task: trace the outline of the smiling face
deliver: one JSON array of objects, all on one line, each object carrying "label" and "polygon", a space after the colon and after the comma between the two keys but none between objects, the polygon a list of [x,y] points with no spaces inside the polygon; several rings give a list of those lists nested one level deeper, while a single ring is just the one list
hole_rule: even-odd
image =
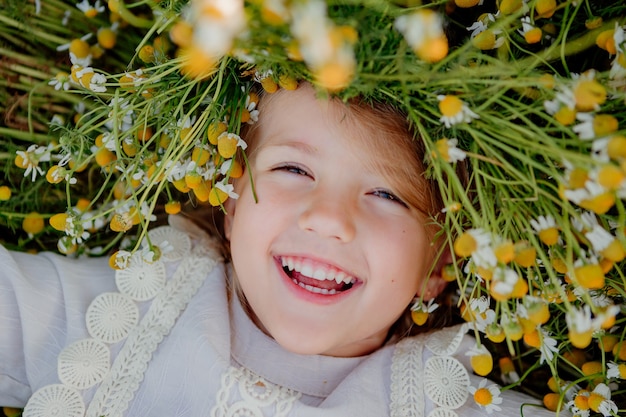
[{"label": "smiling face", "polygon": [[[344,104],[316,99],[312,87],[304,85],[294,91],[279,91],[262,107],[249,160],[257,202],[247,175],[235,183],[239,198],[229,204],[225,227],[226,235],[230,239],[232,261],[238,281],[257,325],[288,350],[296,353],[338,356],[358,356],[372,352],[383,344],[393,323],[400,317],[415,295],[435,286],[435,280],[425,281],[434,259],[433,230],[427,226],[428,218],[421,208],[405,202],[404,193],[379,167],[391,167],[403,163],[375,150],[379,145],[363,146],[363,140],[381,141],[381,134],[356,120]],[[388,144],[399,152],[408,152],[397,145]],[[427,189],[423,184],[412,184],[422,190]]]}]

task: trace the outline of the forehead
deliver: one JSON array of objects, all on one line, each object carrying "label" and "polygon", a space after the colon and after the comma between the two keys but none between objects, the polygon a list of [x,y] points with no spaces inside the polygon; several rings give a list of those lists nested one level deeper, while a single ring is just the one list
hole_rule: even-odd
[{"label": "forehead", "polygon": [[[302,132],[305,125],[324,123],[337,133],[337,137],[345,140],[349,150],[365,164],[369,171],[382,175],[396,193],[410,205],[424,213],[433,213],[430,186],[424,176],[424,157],[423,144],[415,141],[404,116],[386,105],[375,106],[359,103],[344,103],[337,99],[317,98],[314,90],[309,84],[303,84],[294,91],[281,90],[271,95],[264,96],[259,104],[260,113],[256,136],[253,141],[263,140],[269,135],[291,136],[298,131]],[[250,151],[259,146],[263,147],[262,143],[252,143]]]}]

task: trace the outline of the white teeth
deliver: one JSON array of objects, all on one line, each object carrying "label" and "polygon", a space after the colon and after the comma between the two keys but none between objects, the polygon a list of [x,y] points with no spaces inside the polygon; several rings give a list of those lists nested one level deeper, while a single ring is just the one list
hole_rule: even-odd
[{"label": "white teeth", "polygon": [[317,267],[315,270],[312,265],[306,263],[297,258],[287,257],[281,257],[282,267],[288,268],[289,272],[294,270],[304,276],[322,281],[325,280],[333,280],[338,284],[343,283],[350,284],[355,282],[356,280],[351,276],[342,271],[339,271],[334,268]]},{"label": "white teeth", "polygon": [[304,284],[294,279],[293,282],[297,285],[306,290],[310,292],[322,294],[327,295],[332,295],[336,294],[337,291],[333,289],[329,290],[328,289],[324,289]]}]

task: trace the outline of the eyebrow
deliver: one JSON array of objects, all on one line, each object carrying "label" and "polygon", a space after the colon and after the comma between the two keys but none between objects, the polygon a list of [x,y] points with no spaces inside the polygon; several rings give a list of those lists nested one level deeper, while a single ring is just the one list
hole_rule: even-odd
[{"label": "eyebrow", "polygon": [[286,140],[273,143],[266,144],[261,144],[258,148],[257,153],[266,149],[277,148],[284,148],[295,149],[303,153],[308,154],[315,154],[318,152],[318,148],[302,141],[296,140]]}]

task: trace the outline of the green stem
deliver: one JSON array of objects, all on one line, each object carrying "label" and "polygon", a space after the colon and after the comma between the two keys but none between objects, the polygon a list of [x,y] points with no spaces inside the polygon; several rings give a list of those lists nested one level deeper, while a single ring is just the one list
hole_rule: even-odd
[{"label": "green stem", "polygon": [[152,20],[147,19],[139,17],[134,14],[127,9],[125,5],[123,0],[109,0],[109,6],[111,10],[117,13],[126,21],[133,26],[141,28],[150,28],[153,24]]},{"label": "green stem", "polygon": [[66,39],[61,38],[45,32],[40,30],[29,28],[24,24],[16,21],[4,15],[0,14],[0,23],[4,23],[11,27],[15,28],[26,33],[28,33],[36,37],[59,44],[63,44],[67,42]]},{"label": "green stem", "polygon": [[10,137],[21,140],[34,142],[39,143],[46,143],[50,141],[49,135],[45,134],[30,133],[25,131],[14,129],[2,127],[0,125],[0,137]]}]

